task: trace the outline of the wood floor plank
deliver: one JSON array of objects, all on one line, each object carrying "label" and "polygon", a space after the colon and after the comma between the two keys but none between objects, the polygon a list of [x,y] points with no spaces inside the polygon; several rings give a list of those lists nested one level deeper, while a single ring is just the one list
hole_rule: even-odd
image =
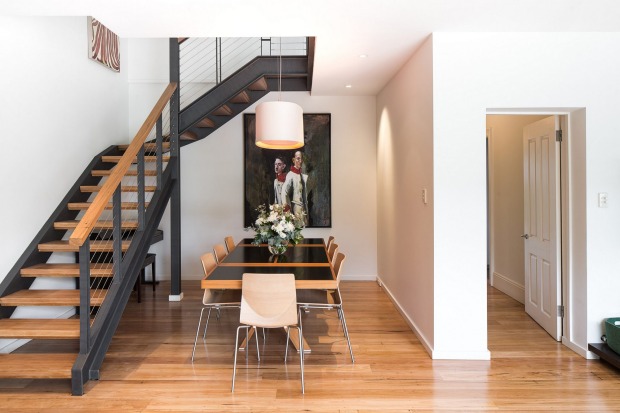
[{"label": "wood floor plank", "polygon": [[[219,320],[212,314],[205,341],[199,336],[195,362],[190,360],[202,299],[199,281],[183,280],[184,299],[180,302],[169,302],[169,282],[161,282],[154,293],[148,288],[143,291],[141,305],[132,296],[100,370],[100,380],[88,383],[85,397],[70,397],[70,381],[38,380],[30,381],[0,380],[2,407],[11,411],[67,410],[126,411],[224,412],[229,411],[265,412],[380,412],[481,411],[561,411],[604,412],[620,410],[620,373],[601,361],[586,360],[550,337],[525,313],[522,305],[490,287],[488,299],[488,346],[493,358],[489,361],[432,360],[420,342],[380,287],[372,282],[342,282],[341,287],[356,363],[351,363],[336,312],[315,310],[304,316],[304,336],[313,352],[305,358],[306,395],[300,393],[299,355],[290,346],[288,363],[283,362],[286,338],[281,330],[268,330],[265,341],[260,337],[261,363],[257,362],[255,346],[250,346],[248,353],[240,352],[235,394],[230,393],[235,332],[239,315],[239,310],[222,311]],[[50,348],[50,340],[35,341],[17,350],[23,353],[42,352]],[[60,352],[64,343],[59,341],[54,351]]]}]

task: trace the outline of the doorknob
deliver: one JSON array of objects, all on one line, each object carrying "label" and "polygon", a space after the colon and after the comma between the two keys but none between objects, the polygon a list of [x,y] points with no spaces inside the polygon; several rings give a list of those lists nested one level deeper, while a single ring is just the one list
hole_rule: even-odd
[{"label": "doorknob", "polygon": [[529,234],[524,234],[522,235],[521,236],[521,237],[527,239],[525,240],[529,239]]}]

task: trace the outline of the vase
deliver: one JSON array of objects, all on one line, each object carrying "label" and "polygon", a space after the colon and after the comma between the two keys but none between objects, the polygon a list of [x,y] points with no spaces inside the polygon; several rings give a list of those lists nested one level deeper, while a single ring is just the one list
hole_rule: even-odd
[{"label": "vase", "polygon": [[271,239],[268,244],[268,248],[269,252],[273,255],[280,255],[284,254],[287,249],[288,245],[288,240],[284,243],[278,242],[271,242]]}]

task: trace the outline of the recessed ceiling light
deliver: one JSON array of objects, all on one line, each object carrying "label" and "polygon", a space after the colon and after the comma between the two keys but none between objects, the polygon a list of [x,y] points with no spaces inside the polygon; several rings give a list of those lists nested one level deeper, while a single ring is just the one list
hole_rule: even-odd
[{"label": "recessed ceiling light", "polygon": [[352,88],[352,85],[350,84],[345,85],[346,88]]},{"label": "recessed ceiling light", "polygon": [[360,54],[359,57],[362,58],[366,58],[369,56],[366,54]]}]

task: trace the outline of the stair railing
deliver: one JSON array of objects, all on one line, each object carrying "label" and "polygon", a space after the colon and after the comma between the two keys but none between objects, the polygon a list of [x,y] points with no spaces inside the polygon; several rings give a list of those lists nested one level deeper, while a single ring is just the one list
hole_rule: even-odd
[{"label": "stair railing", "polygon": [[282,55],[293,56],[307,55],[307,37],[273,38],[269,37],[226,38],[217,37],[215,38],[188,38],[182,39],[179,47],[180,71],[180,109],[182,110],[255,58],[261,56],[276,56],[280,54],[280,42],[282,47]]},{"label": "stair railing", "polygon": [[[150,245],[150,239],[159,220],[147,215],[149,201],[160,203],[159,219],[166,204],[161,195],[164,182],[171,174],[164,171],[164,163],[172,164],[178,155],[178,138],[175,129],[178,124],[178,112],[176,103],[178,96],[176,83],[170,83],[166,88],[123,155],[108,160],[117,163],[84,213],[69,239],[69,245],[79,248],[80,330],[80,349],[78,359],[73,369],[72,389],[74,394],[82,394],[84,384],[87,380],[98,378],[98,367],[92,368],[101,363],[116,326],[104,321],[114,315],[117,323],[121,315],[113,313],[123,309],[139,270]],[[155,162],[155,170],[149,170],[149,179],[156,181],[149,188],[150,200],[146,200],[146,162]],[[163,157],[165,132],[169,137],[171,149],[177,144],[177,150],[171,150],[168,160]],[[104,350],[91,355],[94,346]],[[111,271],[112,277],[101,276]],[[100,322],[99,314],[105,319]],[[153,141],[145,145],[147,139]],[[133,198],[127,198],[133,192]]]}]

